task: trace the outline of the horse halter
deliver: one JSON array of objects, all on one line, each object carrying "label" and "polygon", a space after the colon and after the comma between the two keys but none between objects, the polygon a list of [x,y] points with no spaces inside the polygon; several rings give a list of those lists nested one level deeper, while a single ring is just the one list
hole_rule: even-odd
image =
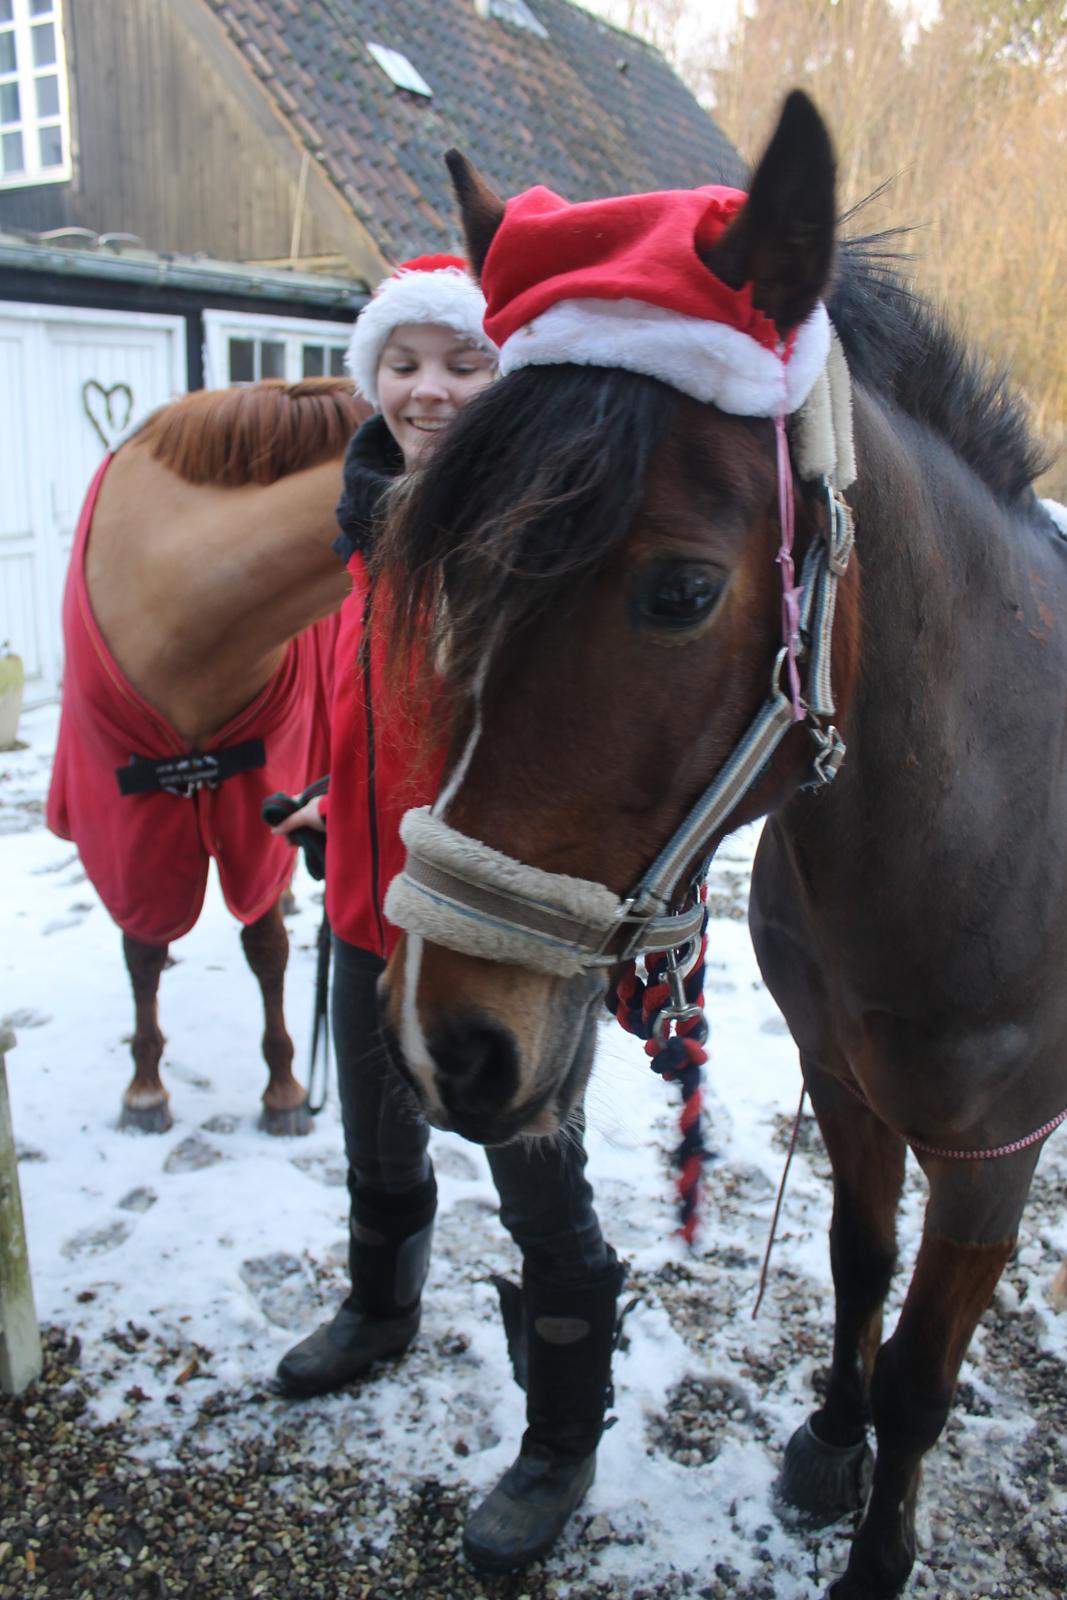
[{"label": "horse halter", "polygon": [[[832,720],[831,647],[838,583],[846,571],[854,542],[852,514],[830,474],[851,482],[851,438],[835,438],[831,422],[829,457],[825,437],[829,407],[841,411],[840,379],[831,372],[813,424],[800,413],[799,468],[804,476],[818,479],[825,501],[825,525],[806,552],[799,587],[792,582],[792,476],[782,420],[777,421],[782,532],[783,640],[772,665],[768,697],[723,766],[633,889],[622,900],[604,884],[531,867],[455,830],[427,806],[407,812],[399,830],[407,851],[405,867],[388,888],[384,910],[394,925],[458,952],[568,978],[649,955],[667,954],[675,1016],[688,1015],[682,978],[699,954],[704,910],[698,890],[711,861],[710,841],[760,778],[787,732],[796,722],[806,724],[815,745],[807,788],[831,782],[844,760],[845,746]],[[701,858],[680,909],[672,909],[686,867]],[[802,695],[796,665],[806,665],[806,692]]]}]

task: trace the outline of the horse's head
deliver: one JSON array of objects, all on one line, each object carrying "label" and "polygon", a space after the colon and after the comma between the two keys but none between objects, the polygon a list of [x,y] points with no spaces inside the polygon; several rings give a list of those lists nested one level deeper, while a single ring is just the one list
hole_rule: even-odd
[{"label": "horse's head", "polygon": [[[742,739],[779,678],[783,640],[778,436],[772,415],[733,415],[653,377],[603,364],[576,365],[563,355],[515,371],[469,405],[442,441],[421,483],[395,517],[381,555],[393,606],[385,621],[407,648],[437,618],[430,658],[444,662],[457,713],[449,775],[431,817],[416,819],[424,871],[413,893],[429,916],[407,915],[394,889],[389,910],[408,929],[385,974],[386,1016],[431,1120],[483,1142],[557,1130],[580,1095],[591,1065],[595,1015],[605,989],[605,967],[555,951],[581,925],[611,923],[610,906],[627,897]],[[813,314],[830,274],[834,245],[834,163],[828,135],[809,101],[793,95],[754,177],[747,200],[707,242],[696,228],[694,268],[733,293],[743,291],[783,346]],[[774,759],[678,866],[679,895],[722,834],[784,799],[809,766],[811,737],[799,726],[786,732]],[[461,157],[450,158],[472,261],[488,285],[506,209]],[[820,529],[826,498],[797,484],[797,559]],[[449,907],[458,880],[477,886],[463,894],[477,936],[468,941]],[[516,936],[497,890],[521,899],[534,921]],[[602,942],[606,960],[622,954],[623,929],[612,923]],[[615,337],[628,339],[627,319],[620,313]]]}]

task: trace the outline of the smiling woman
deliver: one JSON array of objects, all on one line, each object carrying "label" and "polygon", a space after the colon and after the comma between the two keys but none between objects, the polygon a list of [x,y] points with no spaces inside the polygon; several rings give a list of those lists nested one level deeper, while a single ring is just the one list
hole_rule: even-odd
[{"label": "smiling woman", "polygon": [[[278,1368],[279,1385],[292,1397],[305,1397],[338,1387],[365,1373],[374,1361],[402,1354],[417,1336],[436,1205],[436,1185],[428,1151],[428,1127],[384,1047],[376,986],[398,936],[384,909],[384,890],[404,862],[398,823],[408,806],[437,792],[443,707],[433,704],[413,740],[409,706],[400,702],[366,624],[373,598],[367,563],[378,535],[378,511],[388,490],[421,464],[469,400],[492,387],[497,350],[482,329],[484,297],[457,257],[427,257],[412,261],[384,282],[356,322],[348,364],[363,394],[380,408],[353,439],[345,463],[339,549],[348,561],[354,589],[343,610],[331,724],[331,772],[328,814],[317,800],[288,818],[285,831],[329,821],[325,899],[334,941],[333,1019],[351,1198],[350,1295],[333,1318],[289,1351]],[[584,1171],[583,1120],[579,1103],[564,1138],[541,1151],[522,1141],[487,1152],[503,1221],[524,1255],[523,1287],[502,1285],[507,1337],[528,1396],[527,1429],[518,1459],[468,1522],[463,1545],[470,1560],[488,1570],[511,1570],[547,1552],[591,1484],[607,1400],[620,1265],[602,1236]],[[582,1067],[591,1056],[595,1024],[589,1014],[576,1019]],[[467,1062],[474,1078],[489,1063],[507,1078],[509,1063]]]}]

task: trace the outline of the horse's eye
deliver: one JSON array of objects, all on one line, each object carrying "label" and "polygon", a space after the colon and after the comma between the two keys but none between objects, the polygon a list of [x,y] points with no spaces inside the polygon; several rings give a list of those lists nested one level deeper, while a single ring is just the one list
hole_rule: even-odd
[{"label": "horse's eye", "polygon": [[681,629],[696,625],[708,615],[716,603],[722,587],[722,578],[708,567],[692,564],[659,567],[648,574],[634,596],[635,608],[638,619],[662,627]]}]

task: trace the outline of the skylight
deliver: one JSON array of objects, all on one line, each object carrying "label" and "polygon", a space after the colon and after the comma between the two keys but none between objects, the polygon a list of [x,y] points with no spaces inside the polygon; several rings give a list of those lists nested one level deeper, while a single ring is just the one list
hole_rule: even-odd
[{"label": "skylight", "polygon": [[392,82],[398,87],[423,96],[431,97],[433,93],[432,89],[406,56],[398,51],[376,43],[367,41],[367,49]]},{"label": "skylight", "polygon": [[524,0],[476,0],[476,8],[481,15],[509,23],[513,26],[528,31],[541,38],[547,39],[549,35],[547,30],[534,14]]}]

